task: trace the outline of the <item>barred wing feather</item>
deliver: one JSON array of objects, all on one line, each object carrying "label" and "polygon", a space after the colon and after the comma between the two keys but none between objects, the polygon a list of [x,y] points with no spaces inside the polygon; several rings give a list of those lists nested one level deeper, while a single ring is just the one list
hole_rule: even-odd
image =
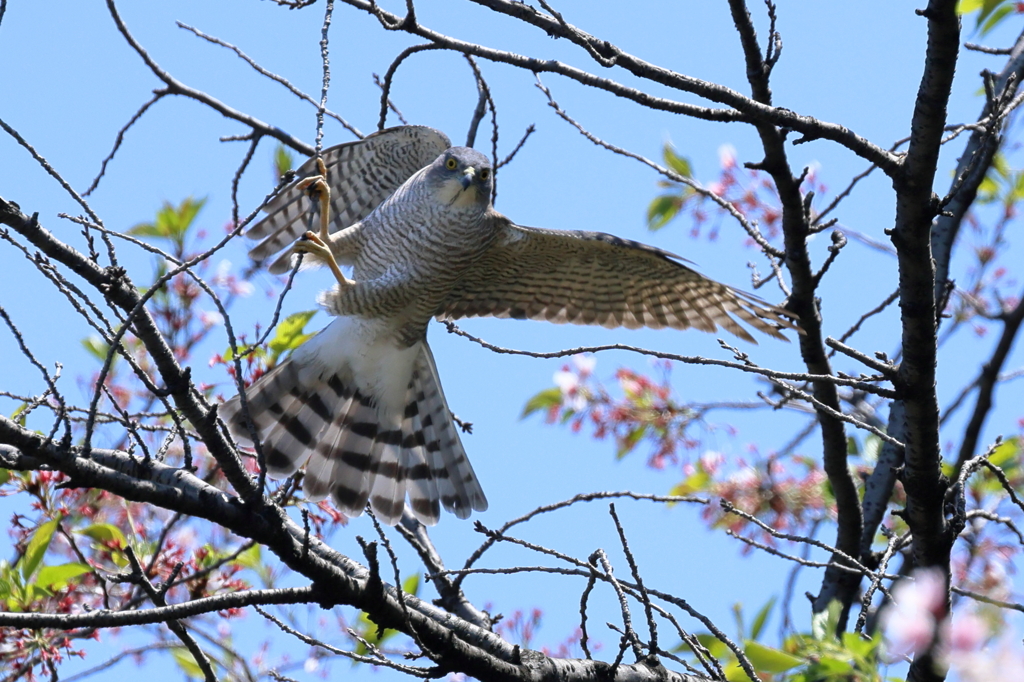
[{"label": "barred wing feather", "polygon": [[[327,169],[327,181],[331,191],[331,231],[336,232],[363,219],[410,177],[451,146],[448,137],[439,131],[423,126],[401,126],[380,131],[360,140],[332,147],[324,151],[322,157]],[[297,179],[272,198],[263,209],[267,215],[247,231],[246,237],[263,240],[248,253],[254,262],[261,263],[288,249],[271,263],[269,271],[275,274],[286,272],[291,267],[291,246],[307,229],[308,224],[317,224],[318,207],[296,186],[303,178],[317,174],[315,159],[309,159],[297,171]]]},{"label": "barred wing feather", "polygon": [[745,340],[757,343],[740,321],[771,336],[785,340],[779,328],[798,329],[795,314],[710,279],[681,263],[678,256],[640,243],[597,232],[559,231],[517,226],[498,214],[495,219],[506,221],[503,236],[467,271],[436,313],[440,320],[479,316],[541,320],[558,323],[595,324],[611,328],[619,326],[686,329],[691,327],[712,333],[718,326]]}]

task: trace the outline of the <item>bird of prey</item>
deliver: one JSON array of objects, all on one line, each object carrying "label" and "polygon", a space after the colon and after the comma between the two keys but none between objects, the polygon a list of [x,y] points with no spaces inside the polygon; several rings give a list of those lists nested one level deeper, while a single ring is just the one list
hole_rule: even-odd
[{"label": "bird of prey", "polygon": [[[405,126],[380,131],[362,140],[334,147],[299,168],[299,179],[279,192],[265,207],[266,216],[246,234],[262,241],[249,252],[260,263],[285,250],[268,268],[273,274],[287,271],[297,250],[331,266],[339,283],[320,297],[333,322],[247,389],[245,410],[238,395],[222,405],[221,414],[239,444],[250,445],[258,434],[270,476],[287,477],[305,465],[303,492],[313,502],[330,496],[342,512],[357,517],[368,502],[380,520],[393,525],[402,517],[407,494],[412,515],[427,525],[437,523],[442,505],[461,519],[487,508],[487,501],[464,450],[443,393],[426,334],[429,320],[487,316],[615,327],[692,328],[710,332],[720,327],[750,342],[755,341],[739,322],[782,340],[781,328],[798,329],[794,314],[702,276],[665,251],[603,233],[541,229],[517,225],[491,206],[493,170],[487,157],[468,147],[452,147],[445,134],[427,127]],[[320,233],[306,232],[305,220],[319,211]],[[319,191],[319,208],[307,209],[308,191]],[[343,275],[338,264],[352,266],[352,280]]]}]

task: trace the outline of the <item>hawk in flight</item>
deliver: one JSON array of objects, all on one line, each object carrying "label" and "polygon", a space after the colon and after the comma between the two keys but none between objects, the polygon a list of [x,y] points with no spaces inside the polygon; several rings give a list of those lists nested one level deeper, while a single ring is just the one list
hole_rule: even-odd
[{"label": "hawk in flight", "polygon": [[[266,216],[246,234],[261,241],[249,254],[260,263],[282,252],[268,267],[273,274],[289,270],[294,252],[306,252],[331,267],[339,283],[322,295],[321,305],[336,319],[245,391],[246,410],[238,395],[225,403],[220,412],[235,438],[245,446],[258,434],[270,476],[287,477],[305,465],[303,491],[313,502],[330,496],[342,512],[358,517],[368,501],[378,518],[392,526],[402,517],[407,494],[412,515],[428,526],[437,523],[441,506],[463,519],[488,504],[462,445],[442,390],[426,334],[429,320],[487,316],[615,327],[692,328],[712,332],[719,326],[747,341],[755,341],[739,322],[779,339],[781,328],[798,329],[793,314],[700,275],[671,254],[649,246],[597,232],[547,230],[517,225],[491,206],[493,170],[489,159],[471,148],[451,147],[448,137],[430,127],[406,126],[383,130],[358,141],[334,147],[299,168],[299,179],[283,189],[265,207]],[[306,232],[307,194],[319,192],[320,233]],[[343,275],[338,264],[352,266],[352,280]]]}]

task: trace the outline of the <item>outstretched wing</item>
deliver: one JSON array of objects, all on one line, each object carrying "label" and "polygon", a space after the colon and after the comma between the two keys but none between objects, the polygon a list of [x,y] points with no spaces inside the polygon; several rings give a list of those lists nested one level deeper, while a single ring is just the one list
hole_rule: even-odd
[{"label": "outstretched wing", "polygon": [[721,327],[747,341],[757,343],[737,319],[773,337],[785,340],[778,328],[798,329],[795,314],[771,305],[758,298],[709,279],[679,262],[679,257],[656,248],[603,233],[575,231],[558,231],[518,226],[496,213],[493,219],[505,222],[501,238],[473,265],[437,312],[439,320],[481,316],[552,321],[556,323],[597,324],[607,327],[696,328],[710,333]]},{"label": "outstretched wing", "polygon": [[[361,140],[332,147],[322,152],[327,171],[327,180],[331,193],[331,231],[336,232],[363,219],[413,174],[433,161],[451,145],[448,137],[439,131],[425,126],[401,126],[377,132]],[[317,173],[314,159],[309,159],[297,170],[297,180],[282,189],[264,208],[267,215],[247,231],[246,237],[263,240],[248,253],[255,263],[262,263],[292,244],[305,232],[311,209],[311,205],[304,192],[296,187],[301,179]],[[290,266],[290,250],[275,260],[268,269],[276,275],[286,271]]]}]

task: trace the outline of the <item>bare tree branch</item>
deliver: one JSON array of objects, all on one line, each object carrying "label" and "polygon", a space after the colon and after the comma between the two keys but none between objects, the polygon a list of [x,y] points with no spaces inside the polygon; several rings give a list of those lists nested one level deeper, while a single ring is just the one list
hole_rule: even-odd
[{"label": "bare tree branch", "polygon": [[201,91],[196,90],[179,81],[159,66],[131,34],[118,13],[114,0],[106,0],[107,6],[119,31],[130,45],[159,79],[164,82],[166,87],[156,93],[159,94],[182,95],[206,105],[229,119],[235,120],[264,135],[277,139],[289,147],[306,156],[313,156],[315,149],[278,128],[237,110]]}]

